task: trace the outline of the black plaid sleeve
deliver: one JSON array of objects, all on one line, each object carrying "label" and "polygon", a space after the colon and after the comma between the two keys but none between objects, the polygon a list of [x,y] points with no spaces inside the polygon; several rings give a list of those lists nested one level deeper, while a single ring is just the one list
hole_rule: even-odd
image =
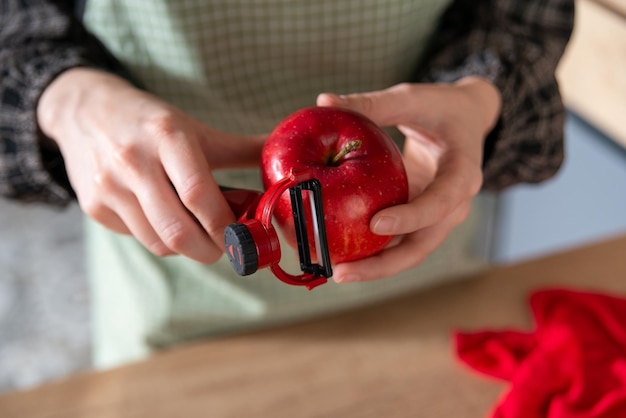
[{"label": "black plaid sleeve", "polygon": [[48,84],[60,73],[70,68],[80,66],[92,66],[123,74],[124,70],[97,40],[87,32],[73,14],[75,6],[73,1],[0,0],[0,194],[6,197],[28,201],[42,201],[54,204],[67,204],[74,196],[66,175],[62,157],[57,149],[43,146],[42,135],[37,126],[36,108],[39,97]]},{"label": "black plaid sleeve", "polygon": [[421,81],[450,82],[468,75],[479,75],[491,80],[501,91],[503,102],[502,114],[496,127],[486,139],[484,166],[484,189],[499,190],[515,183],[526,182],[532,183],[544,180],[556,173],[563,160],[563,134],[565,113],[555,76],[555,69],[569,39],[573,24],[574,6],[572,0],[456,0],[446,12],[430,45],[421,74]]}]

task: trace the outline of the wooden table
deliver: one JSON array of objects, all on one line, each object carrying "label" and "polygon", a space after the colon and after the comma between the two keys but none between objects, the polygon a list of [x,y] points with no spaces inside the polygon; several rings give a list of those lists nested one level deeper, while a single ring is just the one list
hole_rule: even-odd
[{"label": "wooden table", "polygon": [[84,374],[28,391],[10,393],[0,397],[0,417],[92,418],[115,417],[290,417],[447,417],[483,417],[507,386],[503,383],[487,379],[469,370],[455,359],[450,338],[453,329],[473,330],[503,327],[528,328],[532,326],[527,307],[527,294],[534,289],[558,286],[626,294],[626,236],[514,266],[500,267],[466,281],[452,283],[361,310],[288,327],[185,346],[156,356],[147,361],[105,372]]}]

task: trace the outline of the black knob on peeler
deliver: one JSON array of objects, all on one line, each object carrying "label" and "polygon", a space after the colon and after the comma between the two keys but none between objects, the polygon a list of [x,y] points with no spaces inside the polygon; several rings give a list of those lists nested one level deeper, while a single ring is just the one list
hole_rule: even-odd
[{"label": "black knob on peeler", "polygon": [[259,258],[258,259],[257,249],[252,234],[246,225],[242,223],[233,223],[225,228],[224,236],[227,256],[234,269],[239,275],[243,276],[252,274],[257,271]]}]

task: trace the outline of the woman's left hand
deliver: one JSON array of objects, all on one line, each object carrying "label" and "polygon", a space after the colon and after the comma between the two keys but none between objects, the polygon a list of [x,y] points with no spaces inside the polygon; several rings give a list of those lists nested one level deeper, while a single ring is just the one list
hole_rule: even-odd
[{"label": "woman's left hand", "polygon": [[317,105],[342,107],[362,113],[381,126],[396,126],[406,137],[403,153],[409,182],[409,203],[384,209],[371,218],[370,228],[376,234],[397,236],[387,248],[377,255],[360,260],[334,266],[334,281],[339,282],[367,281],[390,276],[419,265],[432,252],[441,245],[453,228],[467,218],[472,198],[481,190],[483,149],[485,138],[495,124],[499,116],[501,101],[499,91],[487,80],[477,77],[468,77],[451,84],[400,84],[385,90],[342,96],[322,93],[317,100]]}]

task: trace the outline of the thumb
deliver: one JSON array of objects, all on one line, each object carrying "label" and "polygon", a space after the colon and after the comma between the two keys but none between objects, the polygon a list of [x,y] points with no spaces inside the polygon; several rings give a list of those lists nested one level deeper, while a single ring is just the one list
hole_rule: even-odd
[{"label": "thumb", "polygon": [[408,84],[402,84],[386,89],[377,91],[344,95],[338,95],[331,93],[322,93],[317,98],[317,106],[330,106],[342,108],[354,111],[362,114],[369,118],[377,124],[381,126],[394,126],[407,122],[411,109],[416,104],[413,98],[412,87]]}]

